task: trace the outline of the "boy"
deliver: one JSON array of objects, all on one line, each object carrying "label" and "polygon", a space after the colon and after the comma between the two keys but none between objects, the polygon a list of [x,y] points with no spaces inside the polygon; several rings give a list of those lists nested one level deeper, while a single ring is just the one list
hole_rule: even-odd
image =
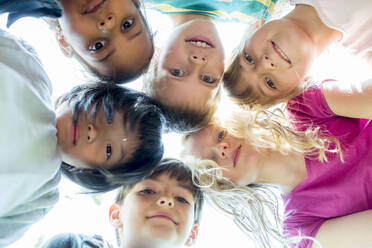
[{"label": "boy", "polygon": [[[193,244],[197,237],[203,203],[203,195],[199,188],[192,184],[192,178],[190,170],[181,161],[174,159],[163,159],[151,175],[140,181],[124,187],[120,191],[115,202],[111,207],[109,213],[110,222],[116,230],[118,246],[122,248],[137,247],[145,247],[150,248],[162,247],[179,248],[185,245],[189,246]],[[46,244],[44,248],[62,248],[72,247],[76,248],[89,247],[110,247],[110,245],[97,235],[90,237],[85,235],[63,234],[55,237]]]},{"label": "boy", "polygon": [[86,85],[76,87],[60,99],[56,114],[51,99],[51,84],[37,56],[31,47],[0,29],[0,118],[0,146],[1,150],[0,169],[0,194],[2,198],[0,205],[0,246],[5,246],[20,238],[27,229],[46,214],[58,200],[58,185],[60,178],[60,167],[62,162],[62,171],[75,182],[93,191],[108,191],[147,175],[160,160],[163,154],[163,146],[161,140],[163,117],[159,109],[143,94],[111,83]]}]

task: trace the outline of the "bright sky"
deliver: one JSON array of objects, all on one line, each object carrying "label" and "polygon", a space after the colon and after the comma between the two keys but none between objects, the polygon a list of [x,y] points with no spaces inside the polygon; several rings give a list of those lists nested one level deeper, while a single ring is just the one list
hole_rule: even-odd
[{"label": "bright sky", "polygon": [[[12,248],[38,247],[44,241],[56,234],[64,232],[71,232],[91,235],[96,234],[101,235],[112,244],[116,244],[113,229],[108,222],[108,209],[113,200],[114,193],[94,197],[76,194],[81,189],[67,180],[62,180],[60,185],[61,197],[59,202],[44,219],[33,226],[22,239],[10,246]],[[53,85],[53,96],[56,97],[68,90],[74,85],[85,82],[77,64],[70,59],[64,57],[60,51],[51,32],[43,22],[39,20],[26,18],[13,25],[8,31],[24,39],[34,46],[42,60]],[[235,226],[231,220],[206,205],[204,211],[198,239],[193,247],[197,248],[206,247],[213,247],[217,248],[228,247],[240,248],[254,246],[244,234]],[[357,81],[372,77],[372,70],[365,64],[352,57],[340,47],[336,46],[324,53],[312,70],[318,78],[330,78],[341,79],[347,82]],[[235,23],[224,23],[217,26],[226,50],[226,59],[230,56],[231,52],[244,33],[244,25]],[[150,11],[147,13],[149,22],[153,29],[159,31],[156,37],[156,43],[160,44],[165,41],[167,32],[169,28],[167,17]],[[180,140],[177,134],[168,134],[164,136],[166,156],[177,156],[180,150]],[[224,97],[220,109],[227,110],[232,106]],[[140,82],[137,81],[126,86],[140,90]],[[0,17],[0,28],[5,29],[5,15]]]}]

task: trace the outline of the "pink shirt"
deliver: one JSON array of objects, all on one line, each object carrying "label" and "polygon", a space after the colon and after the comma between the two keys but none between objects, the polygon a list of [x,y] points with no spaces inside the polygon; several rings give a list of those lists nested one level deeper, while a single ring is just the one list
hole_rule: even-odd
[{"label": "pink shirt", "polygon": [[[372,208],[372,124],[371,120],[347,118],[335,115],[328,106],[324,97],[320,86],[312,86],[306,92],[288,102],[288,117],[299,122],[294,126],[301,130],[310,125],[320,125],[323,135],[332,135],[338,138],[342,146],[345,163],[341,162],[339,156],[334,155],[328,156],[328,163],[323,163],[317,160],[306,159],[307,177],[287,195],[283,196],[286,217],[284,223],[284,229],[295,236],[299,231],[302,235],[315,237],[322,224],[329,219],[347,215]],[[311,247],[312,242],[304,239],[299,247]]]},{"label": "pink shirt", "polygon": [[305,4],[314,7],[323,23],[330,28],[335,29],[343,33],[342,44],[354,54],[359,56],[371,63],[372,63],[372,1],[370,0],[295,0],[289,0],[295,4]]}]

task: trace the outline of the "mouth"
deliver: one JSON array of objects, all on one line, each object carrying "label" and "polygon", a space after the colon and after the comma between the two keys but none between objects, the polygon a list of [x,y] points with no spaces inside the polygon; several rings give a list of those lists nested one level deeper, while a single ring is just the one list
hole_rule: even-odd
[{"label": "mouth", "polygon": [[154,219],[152,218],[161,219],[167,220],[169,221],[176,225],[178,225],[178,223],[174,220],[173,219],[170,215],[163,213],[159,213],[154,215],[153,215],[149,217],[146,218],[149,219]]},{"label": "mouth", "polygon": [[72,140],[73,145],[76,145],[77,141],[79,137],[79,130],[77,124],[78,123],[73,123],[70,127],[70,136]]},{"label": "mouth", "polygon": [[233,156],[233,164],[234,168],[235,168],[238,162],[240,156],[241,146],[243,145],[239,145],[234,151]]},{"label": "mouth", "polygon": [[281,49],[275,42],[271,41],[271,44],[274,50],[279,56],[280,58],[290,65],[292,64],[290,59],[289,58]]},{"label": "mouth", "polygon": [[201,36],[196,36],[198,37],[193,37],[189,39],[188,39],[184,41],[194,46],[201,48],[213,48],[215,47],[213,43],[208,38]]},{"label": "mouth", "polygon": [[82,14],[88,14],[96,12],[98,10],[103,7],[104,3],[108,0],[90,0],[86,7],[83,10]]}]

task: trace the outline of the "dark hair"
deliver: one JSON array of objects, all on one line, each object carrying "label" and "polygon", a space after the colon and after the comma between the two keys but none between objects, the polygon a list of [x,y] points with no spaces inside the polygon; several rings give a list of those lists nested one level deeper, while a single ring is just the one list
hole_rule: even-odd
[{"label": "dark hair", "polygon": [[130,160],[124,164],[118,165],[111,169],[79,169],[62,162],[62,170],[67,177],[78,184],[96,192],[102,192],[111,190],[123,185],[137,181],[148,175],[161,159],[164,151],[164,149],[161,139],[161,135],[164,122],[164,118],[159,108],[153,104],[152,100],[144,94],[131,89],[116,85],[115,83],[99,83],[95,84],[87,84],[74,87],[71,91],[60,97],[57,101],[57,105],[66,102],[72,106],[73,120],[77,121],[80,112],[91,115],[94,120],[97,112],[101,107],[108,123],[112,122],[115,111],[120,111],[124,109],[123,124],[129,131],[138,133],[139,144],[137,149]]},{"label": "dark hair", "polygon": [[[194,199],[194,224],[200,225],[202,209],[204,204],[204,198],[203,193],[200,188],[193,183],[194,181],[198,184],[198,181],[192,174],[191,170],[181,161],[177,159],[171,158],[163,158],[159,163],[154,169],[152,173],[146,177],[141,180],[126,185],[121,188],[116,197],[115,203],[122,205],[124,203],[126,195],[133,186],[141,181],[151,178],[155,178],[163,174],[168,174],[171,179],[175,178],[177,181],[186,182],[190,184],[192,188],[192,192]],[[118,230],[116,230],[116,238],[119,247],[121,243],[120,236]]]}]

